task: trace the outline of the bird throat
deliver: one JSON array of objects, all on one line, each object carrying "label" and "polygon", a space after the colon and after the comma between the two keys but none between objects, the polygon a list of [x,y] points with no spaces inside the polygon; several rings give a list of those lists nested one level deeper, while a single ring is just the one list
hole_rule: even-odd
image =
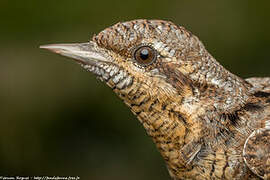
[{"label": "bird throat", "polygon": [[[181,170],[186,170],[189,163],[193,160],[200,149],[199,139],[201,134],[199,120],[197,123],[193,122],[194,117],[197,113],[192,113],[201,110],[197,107],[193,106],[181,105],[181,103],[187,96],[191,97],[191,89],[184,87],[181,91],[182,96],[171,84],[164,80],[157,79],[157,81],[148,82],[144,81],[142,84],[141,79],[132,76],[132,81],[127,86],[120,88],[114,83],[112,78],[106,82],[113,90],[124,102],[143,125],[147,133],[153,140],[166,163],[172,177],[177,177]],[[129,74],[125,73],[128,76],[123,79],[128,78]],[[118,83],[121,83],[121,79]]]}]

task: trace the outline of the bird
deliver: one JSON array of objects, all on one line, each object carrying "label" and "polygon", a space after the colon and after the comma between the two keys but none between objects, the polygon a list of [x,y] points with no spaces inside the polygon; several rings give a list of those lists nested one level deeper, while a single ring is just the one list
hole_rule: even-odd
[{"label": "bird", "polygon": [[143,126],[147,133],[152,139],[164,160],[171,178],[175,180],[188,179],[270,179],[270,77],[253,77],[244,79],[228,71],[208,52],[198,37],[183,27],[166,20],[156,20],[138,19],[115,24],[103,30],[86,43],[50,44],[39,47],[73,59],[85,69],[93,74],[99,79],[110,87],[130,109]]}]

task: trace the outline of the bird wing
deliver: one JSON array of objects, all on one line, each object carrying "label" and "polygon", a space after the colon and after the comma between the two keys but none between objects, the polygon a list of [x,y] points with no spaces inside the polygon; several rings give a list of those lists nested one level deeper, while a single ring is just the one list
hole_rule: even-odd
[{"label": "bird wing", "polygon": [[[266,127],[258,129],[254,131],[253,131],[247,139],[244,146],[243,153],[243,157],[246,164],[250,169],[251,171],[261,178],[264,179],[270,180],[270,119],[266,121],[265,126]],[[250,78],[245,80],[251,84],[252,84],[254,92],[261,92],[261,96],[267,96],[267,102],[270,103],[270,78]]]},{"label": "bird wing", "polygon": [[255,77],[246,79],[244,79],[248,82],[252,85],[253,85],[253,88],[257,91],[261,91],[270,93],[270,77],[260,78]]}]

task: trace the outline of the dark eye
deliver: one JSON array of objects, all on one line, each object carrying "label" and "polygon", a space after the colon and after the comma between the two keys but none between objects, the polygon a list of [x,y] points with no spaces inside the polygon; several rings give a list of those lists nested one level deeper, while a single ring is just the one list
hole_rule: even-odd
[{"label": "dark eye", "polygon": [[137,48],[134,53],[134,57],[136,61],[140,64],[146,66],[144,65],[148,65],[152,63],[156,60],[157,55],[155,50],[152,47],[148,46],[141,46]]}]

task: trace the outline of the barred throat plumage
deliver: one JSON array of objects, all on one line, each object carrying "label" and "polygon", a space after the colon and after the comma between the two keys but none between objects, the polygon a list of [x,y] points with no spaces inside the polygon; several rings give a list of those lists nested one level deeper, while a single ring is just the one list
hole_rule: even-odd
[{"label": "barred throat plumage", "polygon": [[123,89],[131,85],[133,80],[132,76],[128,75],[126,72],[115,65],[111,65],[107,64],[103,63],[105,64],[98,64],[95,66],[88,65],[82,64],[82,67],[88,71],[91,72],[97,76],[101,81],[105,81],[110,87],[114,88]]}]

